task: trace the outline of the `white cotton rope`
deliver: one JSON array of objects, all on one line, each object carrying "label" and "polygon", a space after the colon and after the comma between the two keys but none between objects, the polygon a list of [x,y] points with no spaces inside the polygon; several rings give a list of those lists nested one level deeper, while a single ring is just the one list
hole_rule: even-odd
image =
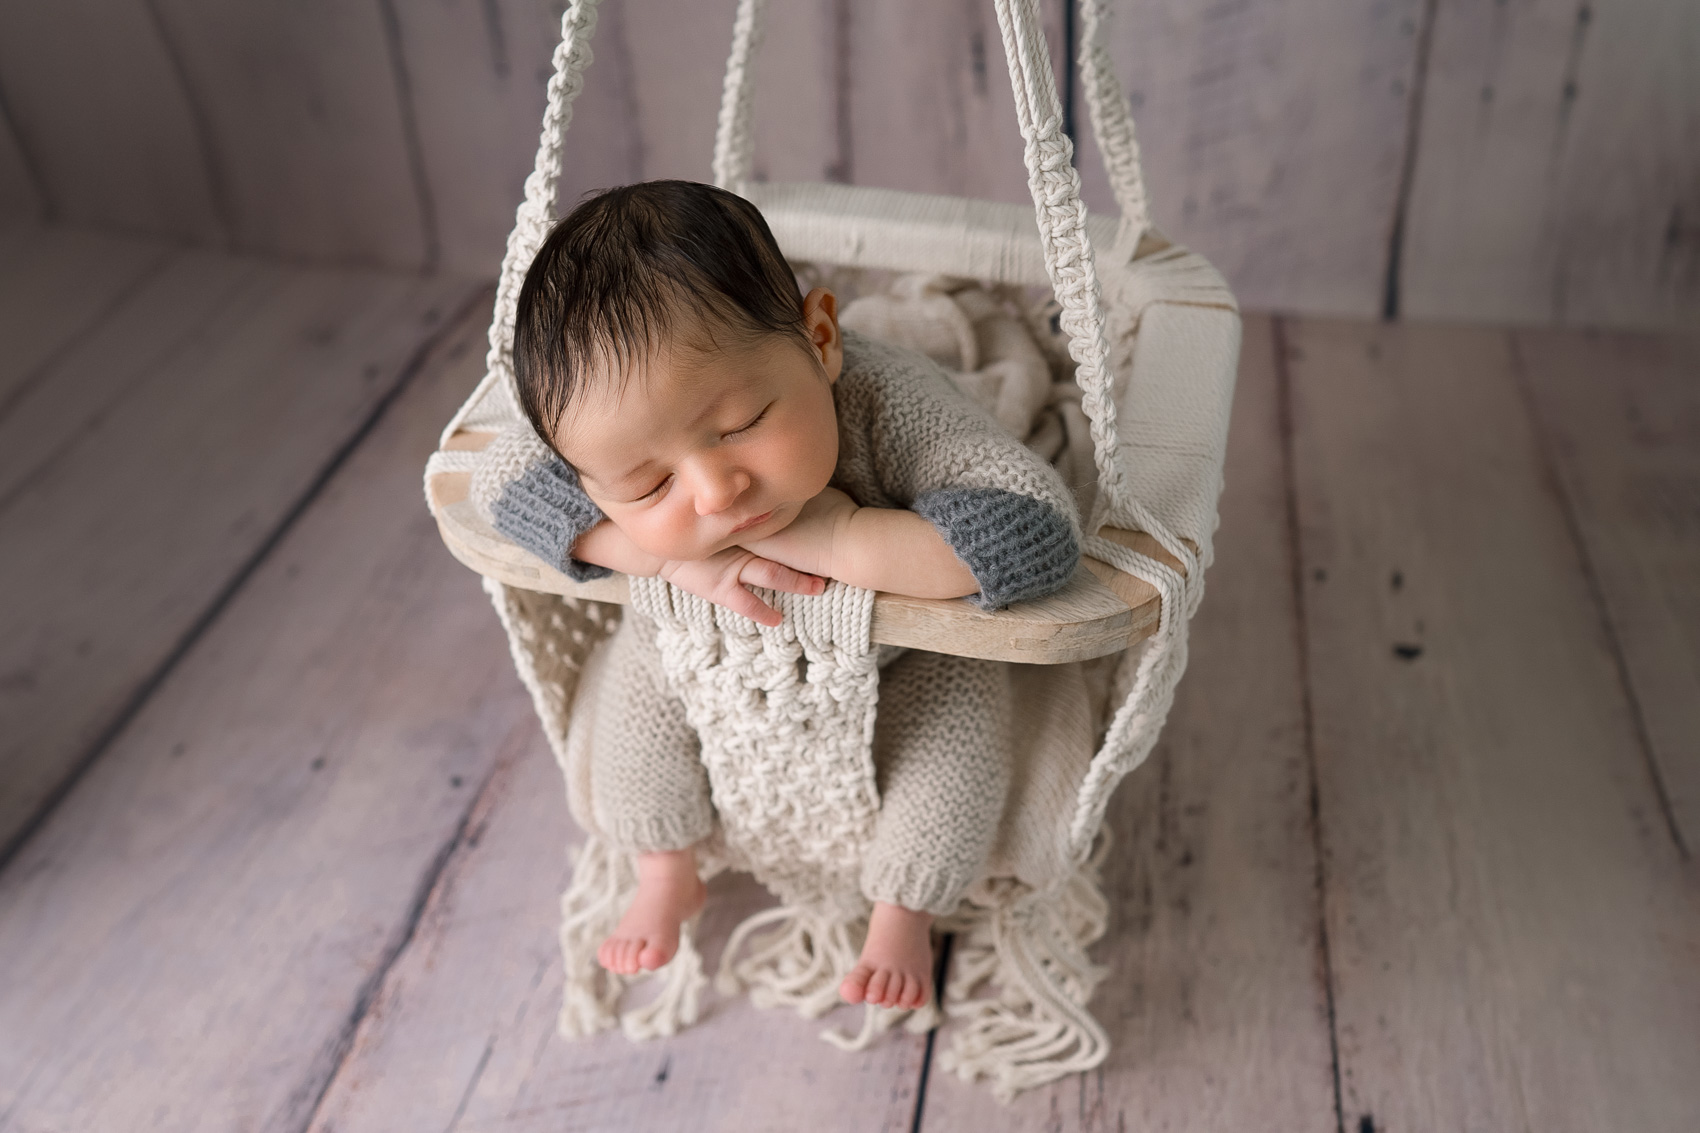
[{"label": "white cotton rope", "polygon": [[1122,217],[1117,243],[1130,253],[1137,248],[1141,236],[1151,227],[1148,197],[1129,103],[1122,91],[1107,44],[1108,11],[1105,0],[1080,0],[1083,36],[1079,53],[1079,66],[1095,139]]},{"label": "white cotton rope", "polygon": [[486,358],[486,375],[461,410],[453,416],[441,436],[445,444],[494,385],[502,396],[516,404],[511,363],[519,293],[528,270],[554,221],[562,150],[574,103],[583,86],[583,74],[593,58],[589,44],[596,26],[598,0],[573,0],[562,15],[562,37],[553,54],[554,70],[547,84],[545,111],[533,170],[526,179],[523,199],[516,212],[515,224],[509,235],[498,284]]},{"label": "white cotton rope", "polygon": [[752,129],[754,86],[753,61],[763,35],[767,0],[739,0],[734,21],[734,35],[723,84],[712,167],[714,184],[734,192],[740,192],[751,178],[753,170],[753,134]]},{"label": "white cotton rope", "polygon": [[1073,147],[1063,127],[1061,105],[1034,0],[996,0],[996,12],[1005,47],[1036,217],[1053,291],[1062,308],[1061,327],[1068,335],[1093,439],[1100,491],[1087,529],[1096,531],[1111,508],[1127,495],[1118,458],[1117,415],[1112,389],[1109,350],[1096,267],[1085,228],[1086,210],[1080,197],[1079,176],[1072,163]]}]

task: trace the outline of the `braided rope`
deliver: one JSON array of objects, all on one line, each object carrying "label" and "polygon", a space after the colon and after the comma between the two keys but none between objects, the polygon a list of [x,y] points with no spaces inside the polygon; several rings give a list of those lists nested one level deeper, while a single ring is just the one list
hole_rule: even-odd
[{"label": "braided rope", "polygon": [[1083,406],[1090,421],[1100,490],[1088,529],[1095,531],[1112,505],[1120,503],[1127,494],[1117,456],[1119,445],[1109,348],[1095,262],[1085,229],[1086,209],[1080,198],[1079,176],[1072,163],[1073,145],[1062,129],[1061,103],[1034,0],[996,0],[996,10],[1009,68],[1035,212],[1053,292],[1062,308],[1061,327],[1070,337],[1070,353],[1077,365],[1076,380],[1083,392]]},{"label": "braided rope", "polygon": [[751,179],[753,170],[753,137],[752,128],[754,87],[753,60],[762,38],[767,0],[739,0],[734,22],[732,47],[728,59],[718,120],[712,169],[715,185],[736,192]]},{"label": "braided rope", "polygon": [[1095,139],[1102,155],[1117,204],[1122,214],[1118,243],[1131,251],[1150,227],[1149,204],[1129,102],[1123,94],[1107,44],[1108,6],[1106,0],[1081,0],[1083,38],[1080,48],[1079,63]]},{"label": "braided rope", "polygon": [[445,442],[459,427],[467,414],[497,382],[512,396],[513,378],[511,364],[518,296],[531,263],[553,223],[564,136],[571,122],[573,104],[583,87],[583,72],[593,59],[589,43],[596,26],[598,0],[574,0],[562,15],[562,37],[553,54],[554,71],[547,85],[547,97],[534,168],[525,183],[525,197],[516,211],[515,225],[509,235],[500,274],[486,360],[486,376],[449,423],[442,435]]},{"label": "braided rope", "polygon": [[1124,776],[1144,761],[1154,746],[1174,699],[1175,689],[1186,668],[1188,656],[1188,623],[1202,599],[1204,588],[1196,557],[1188,553],[1190,572],[1185,575],[1166,564],[1096,535],[1083,539],[1082,551],[1152,585],[1160,595],[1159,626],[1139,659],[1132,684],[1117,711],[1077,793],[1076,811],[1069,828],[1069,846],[1075,860],[1085,860],[1102,822],[1111,794]]}]

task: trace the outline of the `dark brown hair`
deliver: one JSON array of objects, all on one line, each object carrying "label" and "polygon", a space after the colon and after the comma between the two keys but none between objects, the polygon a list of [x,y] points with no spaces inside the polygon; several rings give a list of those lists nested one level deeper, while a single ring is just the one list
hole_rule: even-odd
[{"label": "dark brown hair", "polygon": [[518,299],[513,360],[520,404],[538,434],[553,446],[553,432],[582,386],[591,363],[601,361],[620,371],[667,343],[681,321],[693,321],[717,346],[722,333],[741,343],[772,334],[793,336],[806,348],[802,300],[796,281],[761,213],[749,201],[725,190],[695,182],[664,180],[617,187],[586,199],[552,229],[528,271]]}]

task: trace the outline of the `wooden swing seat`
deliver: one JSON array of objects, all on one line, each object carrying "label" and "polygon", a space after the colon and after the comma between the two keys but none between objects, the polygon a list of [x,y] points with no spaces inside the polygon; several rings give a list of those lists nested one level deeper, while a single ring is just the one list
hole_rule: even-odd
[{"label": "wooden swing seat", "polygon": [[[876,596],[870,632],[872,642],[1003,661],[1055,664],[1115,654],[1154,633],[1161,608],[1157,591],[1144,581],[1090,557],[1083,557],[1082,565],[1066,588],[1050,597],[988,613],[963,600],[920,599],[881,592]],[[622,574],[578,583],[492,530],[469,502],[470,472],[442,472],[428,478],[428,498],[444,542],[455,557],[477,573],[523,589],[624,605],[630,602],[628,578]],[[1180,564],[1145,533],[1105,527],[1102,536],[1180,569]],[[460,430],[442,445],[449,451],[480,451],[495,434]]]}]

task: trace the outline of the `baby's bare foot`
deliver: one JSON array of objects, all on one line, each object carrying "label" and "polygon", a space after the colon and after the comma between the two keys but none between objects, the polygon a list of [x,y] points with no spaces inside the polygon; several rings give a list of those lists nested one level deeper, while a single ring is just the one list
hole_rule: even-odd
[{"label": "baby's bare foot", "polygon": [[857,965],[841,983],[840,994],[845,1001],[853,1004],[866,1002],[877,1006],[916,1009],[931,1000],[933,959],[929,933],[933,918],[931,914],[876,901],[870,920],[867,937]]},{"label": "baby's bare foot", "polygon": [[698,875],[692,850],[638,854],[639,886],[631,904],[613,932],[598,949],[598,961],[606,970],[630,976],[640,971],[658,969],[672,959],[678,949],[681,923],[695,915],[704,904],[706,889]]}]

